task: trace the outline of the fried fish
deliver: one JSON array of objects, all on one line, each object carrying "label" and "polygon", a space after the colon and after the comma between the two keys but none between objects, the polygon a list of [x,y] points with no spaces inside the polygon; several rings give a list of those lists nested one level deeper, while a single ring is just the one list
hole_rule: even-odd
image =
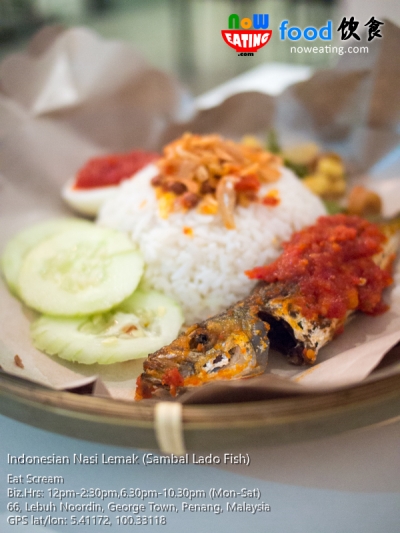
[{"label": "fried fish", "polygon": [[249,277],[260,280],[248,297],[232,306],[225,312],[192,326],[169,345],[148,356],[144,364],[144,371],[137,381],[136,399],[158,397],[168,394],[174,396],[189,387],[198,386],[215,380],[251,377],[265,372],[270,347],[282,352],[295,364],[314,363],[320,349],[341,332],[350,315],[357,310],[376,315],[388,309],[382,299],[383,289],[392,283],[391,268],[398,245],[398,222],[377,226],[355,216],[335,215],[320,218],[315,225],[294,234],[291,240],[285,244],[283,254],[273,263],[265,267],[257,267],[248,273]]},{"label": "fried fish", "polygon": [[264,373],[266,368],[269,346],[268,332],[270,325],[258,317],[259,306],[250,304],[247,299],[232,306],[226,311],[191,327],[169,345],[148,356],[144,364],[144,373],[138,378],[136,394],[136,400],[161,395],[166,391],[174,396],[184,388],[199,385],[219,379],[229,379],[249,377]]}]

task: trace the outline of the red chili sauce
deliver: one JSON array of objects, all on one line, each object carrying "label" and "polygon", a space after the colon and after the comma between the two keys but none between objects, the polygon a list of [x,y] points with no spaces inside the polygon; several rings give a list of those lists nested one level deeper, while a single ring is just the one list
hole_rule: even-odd
[{"label": "red chili sauce", "polygon": [[143,399],[151,399],[154,388],[153,386],[146,386],[147,384],[143,381],[141,376],[138,376],[137,381],[136,379],[136,384],[135,401],[139,401]]},{"label": "red chili sauce", "polygon": [[111,186],[119,184],[123,180],[127,179],[153,161],[159,158],[159,154],[138,150],[127,153],[115,154],[92,158],[78,171],[74,186],[75,189],[89,189],[99,187]]},{"label": "red chili sauce", "polygon": [[[170,387],[170,393],[172,396],[176,396],[177,390],[178,387],[182,387],[184,384],[184,379],[177,368],[175,367],[165,371],[161,379],[162,385],[166,385]],[[147,399],[152,398],[153,393],[156,388],[151,384],[147,383],[143,381],[141,376],[139,376],[136,381],[136,387],[135,400],[139,401],[143,399]]]},{"label": "red chili sauce", "polygon": [[176,391],[178,387],[182,387],[184,384],[184,380],[182,376],[177,368],[173,368],[166,370],[162,377],[162,384],[170,386],[170,392],[172,396],[176,396]]},{"label": "red chili sauce", "polygon": [[261,186],[261,182],[259,178],[255,175],[244,176],[240,177],[238,181],[236,182],[234,187],[237,192],[252,192],[257,193]]},{"label": "red chili sauce", "polygon": [[307,319],[320,317],[344,319],[347,311],[359,310],[372,315],[379,314],[388,309],[382,298],[382,290],[392,283],[391,272],[393,257],[384,271],[374,263],[373,256],[382,250],[382,246],[387,239],[378,226],[358,217],[340,214],[331,216],[320,217],[315,225],[294,234],[289,242],[285,243],[282,255],[270,265],[258,267],[246,272],[249,278],[263,280],[269,283],[278,282],[293,282],[298,284],[299,289],[293,299],[293,304],[298,305]]}]

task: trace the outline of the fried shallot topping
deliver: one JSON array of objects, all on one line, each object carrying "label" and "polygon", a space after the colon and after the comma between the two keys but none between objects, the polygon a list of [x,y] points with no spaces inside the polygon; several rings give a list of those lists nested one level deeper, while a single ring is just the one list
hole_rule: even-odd
[{"label": "fried shallot topping", "polygon": [[247,207],[251,202],[263,203],[258,194],[262,185],[277,181],[280,177],[281,158],[256,146],[249,146],[224,139],[218,135],[209,135],[203,136],[187,133],[164,148],[164,156],[156,163],[161,173],[152,180],[152,185],[155,187],[161,216],[166,219],[171,212],[186,211],[196,208],[199,213],[207,215],[220,215],[226,228],[234,229],[234,209],[237,204]]}]

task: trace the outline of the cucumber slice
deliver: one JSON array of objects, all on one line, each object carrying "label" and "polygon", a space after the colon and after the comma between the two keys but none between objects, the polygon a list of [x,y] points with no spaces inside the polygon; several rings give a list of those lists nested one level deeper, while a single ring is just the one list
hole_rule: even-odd
[{"label": "cucumber slice", "polygon": [[31,333],[34,345],[39,349],[51,355],[57,355],[64,359],[85,364],[110,364],[145,357],[175,339],[183,322],[183,315],[179,305],[159,292],[138,290],[115,309],[106,313],[93,315],[89,317],[69,318],[42,316],[31,324]]},{"label": "cucumber slice", "polygon": [[18,295],[18,279],[23,261],[28,252],[41,242],[54,235],[63,231],[81,226],[89,226],[89,222],[75,218],[62,218],[51,220],[36,224],[28,229],[22,231],[12,238],[6,245],[1,261],[2,270],[7,283],[10,289],[14,294]]},{"label": "cucumber slice", "polygon": [[27,305],[46,314],[65,316],[78,316],[91,314],[108,310],[121,302],[135,290],[140,280],[143,270],[143,258],[128,237],[122,233],[90,224],[63,232],[40,243],[25,256],[18,280],[18,292]]}]

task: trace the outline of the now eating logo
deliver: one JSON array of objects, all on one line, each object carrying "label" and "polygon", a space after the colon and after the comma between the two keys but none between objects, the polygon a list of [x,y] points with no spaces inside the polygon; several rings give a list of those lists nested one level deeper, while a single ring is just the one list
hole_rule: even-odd
[{"label": "now eating logo", "polygon": [[231,14],[228,19],[228,30],[221,30],[222,36],[227,45],[236,50],[236,52],[255,52],[257,51],[268,43],[272,34],[272,30],[268,30],[269,24],[269,14],[253,14],[253,18],[243,18],[240,20],[238,14]]}]

